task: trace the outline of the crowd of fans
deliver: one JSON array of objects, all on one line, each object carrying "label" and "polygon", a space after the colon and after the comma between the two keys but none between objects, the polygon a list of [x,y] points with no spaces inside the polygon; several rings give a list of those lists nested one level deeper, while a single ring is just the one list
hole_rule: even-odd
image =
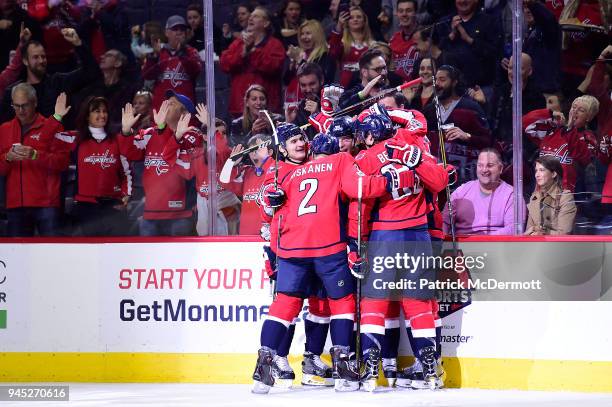
[{"label": "crowd of fans", "polygon": [[[205,64],[219,64],[218,75],[228,76],[227,112],[216,110],[217,171],[221,170],[229,156],[269,140],[273,129],[263,111],[269,111],[273,120],[306,125],[310,116],[320,114],[322,87],[335,85],[341,109],[407,81],[421,77],[422,83],[382,99],[384,106],[419,110],[426,116],[433,152],[440,151],[438,125],[443,133],[447,160],[458,169],[458,181],[453,187],[453,211],[445,210],[445,229],[453,221],[459,234],[512,234],[514,230],[512,162],[512,60],[521,57],[524,195],[527,211],[526,234],[612,234],[612,3],[606,0],[524,0],[523,55],[512,55],[511,0],[293,0],[235,3],[233,15],[214,18],[214,61],[204,60],[205,36],[201,3],[188,5],[182,13],[130,27],[125,16],[126,0],[0,0],[0,234],[10,236],[207,235],[209,192],[206,144],[194,146],[188,162],[181,158],[176,141],[208,126],[207,111],[195,84],[202,83]],[[229,181],[216,183],[218,211],[215,234],[258,234],[260,224],[256,207],[262,168],[273,151],[262,145],[237,162]],[[360,147],[350,131],[341,140],[342,151],[356,153]],[[439,119],[434,102],[434,92],[440,101]],[[306,132],[311,139],[317,133],[312,125]]]}]

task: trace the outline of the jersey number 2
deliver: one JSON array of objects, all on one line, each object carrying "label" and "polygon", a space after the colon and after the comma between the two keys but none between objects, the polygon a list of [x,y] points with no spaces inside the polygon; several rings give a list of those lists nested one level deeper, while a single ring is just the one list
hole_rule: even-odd
[{"label": "jersey number 2", "polygon": [[311,213],[317,213],[317,205],[307,205],[317,190],[318,186],[318,179],[303,179],[300,184],[299,191],[302,192],[308,188],[306,194],[300,203],[298,210],[298,216],[300,216]]}]

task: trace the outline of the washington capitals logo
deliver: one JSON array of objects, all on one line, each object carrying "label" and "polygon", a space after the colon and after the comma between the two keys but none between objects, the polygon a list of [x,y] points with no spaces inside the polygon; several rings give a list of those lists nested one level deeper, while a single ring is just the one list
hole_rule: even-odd
[{"label": "washington capitals logo", "polygon": [[169,171],[168,164],[163,158],[156,154],[152,156],[146,156],[144,161],[144,165],[146,169],[153,167],[155,167],[158,176],[166,173]]},{"label": "washington capitals logo", "polygon": [[183,81],[189,80],[189,76],[184,72],[182,70],[182,65],[180,61],[174,69],[168,69],[162,73],[161,78],[163,80],[169,80],[172,86],[175,88],[181,85]]},{"label": "washington capitals logo", "polygon": [[110,152],[108,149],[102,154],[98,155],[94,154],[87,157],[84,160],[85,163],[89,163],[93,165],[100,164],[101,168],[104,169],[108,168],[115,164],[117,160]]}]

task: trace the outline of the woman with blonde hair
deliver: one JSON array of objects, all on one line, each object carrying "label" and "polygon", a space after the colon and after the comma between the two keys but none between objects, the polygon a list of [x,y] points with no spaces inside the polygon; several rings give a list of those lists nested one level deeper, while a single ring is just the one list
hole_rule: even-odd
[{"label": "woman with blonde hair", "polygon": [[[230,145],[235,146],[239,144],[246,145],[251,134],[271,134],[271,127],[268,121],[262,111],[267,109],[268,103],[268,94],[265,88],[258,84],[252,84],[246,91],[244,97],[244,103],[243,114],[239,117],[231,122],[230,131]],[[282,118],[276,114],[271,114],[273,121],[278,121]]]},{"label": "woman with blonde hair", "polygon": [[353,6],[349,10],[340,13],[337,24],[330,35],[329,40],[331,57],[340,61],[340,83],[343,87],[348,88],[351,82],[354,72],[359,72],[359,60],[362,54],[366,52],[373,43],[373,37],[369,25],[367,16],[363,10],[359,7]]},{"label": "woman with blonde hair", "polygon": [[527,206],[528,212],[527,229],[524,235],[563,235],[572,233],[577,210],[571,191],[562,189],[563,169],[557,157],[546,155],[535,159],[535,172],[536,188],[530,198]]},{"label": "woman with blonde hair", "polygon": [[335,77],[336,63],[331,57],[323,28],[319,22],[315,20],[305,20],[300,26],[298,30],[298,39],[299,47],[290,45],[288,49],[283,71],[283,83],[285,87],[285,111],[291,110],[292,107],[296,107],[299,101],[305,96],[301,94],[297,78],[297,73],[301,66],[307,63],[314,63],[320,66],[324,76],[324,83],[332,83]]}]

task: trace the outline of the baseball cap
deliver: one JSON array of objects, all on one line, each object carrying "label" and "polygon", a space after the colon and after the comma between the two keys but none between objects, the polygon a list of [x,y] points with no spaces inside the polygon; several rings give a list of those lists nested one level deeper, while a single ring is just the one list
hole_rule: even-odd
[{"label": "baseball cap", "polygon": [[175,97],[187,110],[189,113],[194,114],[196,113],[195,107],[193,103],[190,99],[190,98],[182,94],[176,92],[172,90],[167,90],[165,94],[166,98],[167,99],[171,97]]},{"label": "baseball cap", "polygon": [[168,18],[166,24],[165,28],[167,29],[171,29],[177,26],[181,26],[187,27],[187,24],[185,20],[182,16],[178,15],[173,15]]}]

